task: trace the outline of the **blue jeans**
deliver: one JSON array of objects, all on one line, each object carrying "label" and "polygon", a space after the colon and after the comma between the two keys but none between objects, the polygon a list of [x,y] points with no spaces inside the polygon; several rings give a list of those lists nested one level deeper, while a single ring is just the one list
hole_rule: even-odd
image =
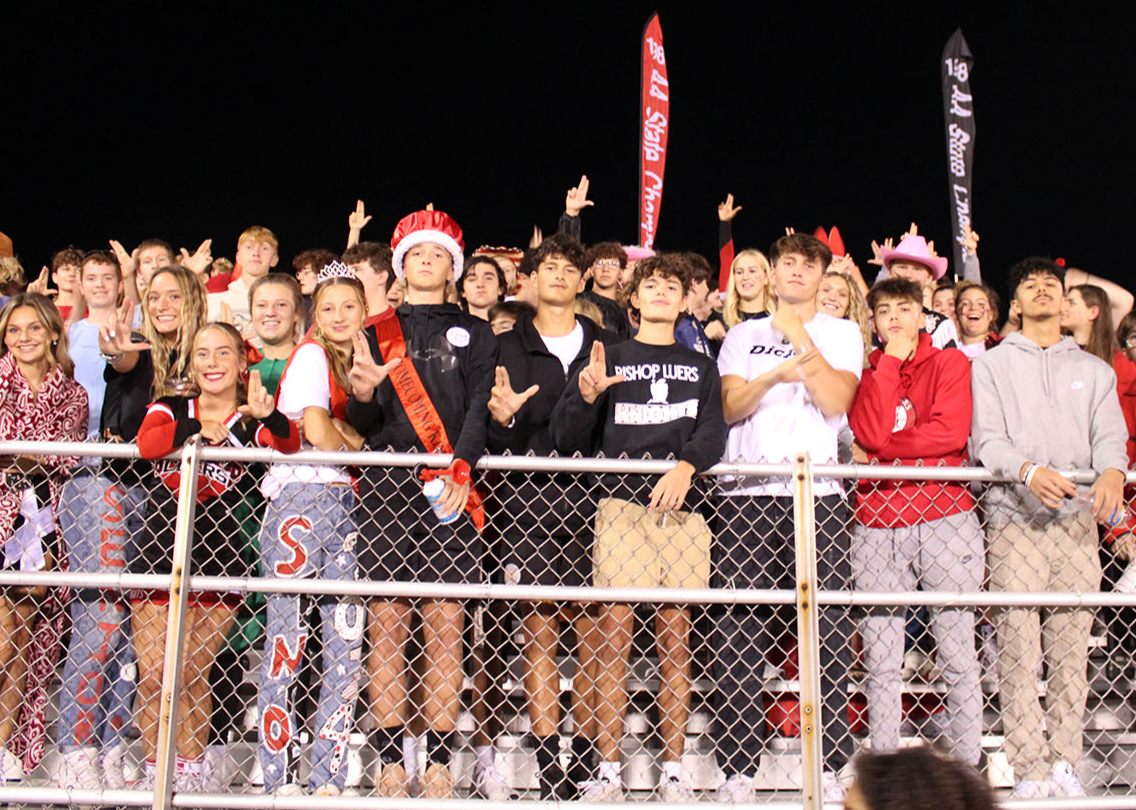
[{"label": "blue jeans", "polygon": [[[280,594],[268,598],[265,652],[258,696],[259,724],[259,756],[268,793],[295,779],[299,729],[294,709],[296,676],[310,633],[314,632],[312,614],[317,609],[323,650],[321,684],[312,736],[310,789],[331,783],[342,789],[346,779],[346,753],[360,681],[360,666],[366,610],[362,599],[347,597],[316,597]],[[321,579],[355,580],[357,567],[355,549],[356,532],[352,514],[356,499],[352,488],[314,484],[286,484],[280,494],[268,504],[260,536],[265,577],[277,578],[317,577]]]},{"label": "blue jeans", "polygon": [[[135,654],[131,635],[130,612],[125,593],[77,588],[71,606],[72,629],[64,664],[60,704],[58,742],[63,750],[95,746],[106,750],[123,741],[130,730],[136,683]],[[147,497],[143,486],[123,486],[85,465],[63,486],[58,516],[71,572],[125,572],[144,520]]]}]

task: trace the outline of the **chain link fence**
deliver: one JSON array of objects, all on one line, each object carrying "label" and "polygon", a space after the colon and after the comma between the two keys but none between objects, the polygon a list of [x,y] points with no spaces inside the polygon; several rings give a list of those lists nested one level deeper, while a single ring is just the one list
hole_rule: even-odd
[{"label": "chain link fence", "polygon": [[[1091,796],[1062,806],[1119,806],[1136,793],[1136,717],[1131,704],[1136,603],[1121,561],[1083,507],[1055,520],[1021,527],[988,525],[984,507],[1005,483],[982,469],[776,464],[720,465],[701,481],[693,510],[659,516],[638,506],[670,462],[493,457],[479,464],[484,529],[469,514],[442,524],[423,494],[417,472],[446,458],[378,453],[277,455],[269,451],[199,447],[194,441],[175,460],[141,463],[128,445],[4,443],[0,453],[77,456],[53,518],[26,516],[6,544],[0,586],[0,738],[5,754],[0,803],[218,807],[402,806],[412,796],[424,807],[486,806],[486,800],[566,800],[606,762],[618,760],[632,800],[713,802],[726,776],[744,776],[763,806],[818,804],[827,773],[846,780],[854,753],[933,741],[978,766],[997,787],[1012,787],[1015,768],[1048,770],[1059,759],[1074,767]],[[771,476],[785,479],[784,496],[732,496],[740,481]],[[686,797],[658,793],[660,775],[678,768],[694,792]],[[812,496],[815,482],[843,478],[847,495]],[[6,476],[3,488],[34,492],[36,480]],[[442,748],[451,752],[444,780],[438,767]]]}]

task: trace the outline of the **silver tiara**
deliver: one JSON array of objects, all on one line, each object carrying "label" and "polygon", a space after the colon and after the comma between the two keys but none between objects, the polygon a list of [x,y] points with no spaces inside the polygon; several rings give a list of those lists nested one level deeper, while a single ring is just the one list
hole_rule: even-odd
[{"label": "silver tiara", "polygon": [[329,279],[347,277],[352,278],[356,278],[354,271],[345,264],[339,261],[333,261],[322,268],[318,274],[317,281],[322,282]]}]

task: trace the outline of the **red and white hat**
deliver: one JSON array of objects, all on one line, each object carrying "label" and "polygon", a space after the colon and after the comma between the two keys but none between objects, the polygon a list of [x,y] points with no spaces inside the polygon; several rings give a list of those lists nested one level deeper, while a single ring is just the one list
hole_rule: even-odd
[{"label": "red and white hat", "polygon": [[404,217],[399,221],[392,236],[391,245],[393,251],[392,264],[398,279],[404,279],[403,260],[406,254],[413,246],[423,243],[434,243],[443,247],[450,253],[453,260],[454,281],[459,280],[462,275],[464,242],[461,228],[452,217],[441,211],[427,209],[415,212]]},{"label": "red and white hat", "polygon": [[931,271],[933,278],[937,280],[943,276],[948,266],[948,258],[933,256],[924,237],[920,235],[908,235],[893,249],[881,249],[881,258],[886,268],[894,261],[902,261],[925,265]]}]

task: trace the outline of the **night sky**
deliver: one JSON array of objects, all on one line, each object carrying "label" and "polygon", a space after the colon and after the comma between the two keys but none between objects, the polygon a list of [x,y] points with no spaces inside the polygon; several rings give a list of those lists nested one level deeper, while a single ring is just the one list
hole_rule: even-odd
[{"label": "night sky", "polygon": [[734,223],[737,245],[765,248],[790,224],[800,230],[838,224],[853,255],[864,265],[871,239],[900,234],[912,220],[943,245],[949,226],[939,57],[954,28],[962,27],[976,60],[971,78],[977,126],[974,215],[985,275],[998,282],[1011,262],[1028,254],[1064,256],[1070,264],[1130,284],[1133,169],[1130,109],[1136,88],[1132,43],[1134,11],[1103,17],[1084,4],[1031,4],[1013,12],[959,3],[913,16],[912,5],[831,11],[799,4],[730,6],[686,3],[530,4],[523,8],[468,3],[458,13],[420,3],[401,7],[320,3],[301,13],[279,5],[190,7],[177,11],[124,11],[103,4],[82,12],[4,12],[1,230],[12,237],[29,275],[69,242],[86,249],[158,236],[190,249],[212,236],[214,256],[233,256],[238,233],[251,223],[270,226],[281,239],[282,268],[299,250],[320,246],[343,249],[347,215],[361,197],[374,217],[363,238],[388,239],[398,217],[431,201],[461,223],[468,244],[524,244],[535,222],[553,231],[566,189],[587,172],[596,206],[584,213],[584,239],[636,238],[639,36],[652,8],[661,14],[672,92],[670,141],[658,247],[716,253],[716,204],[730,191],[745,208]]}]

